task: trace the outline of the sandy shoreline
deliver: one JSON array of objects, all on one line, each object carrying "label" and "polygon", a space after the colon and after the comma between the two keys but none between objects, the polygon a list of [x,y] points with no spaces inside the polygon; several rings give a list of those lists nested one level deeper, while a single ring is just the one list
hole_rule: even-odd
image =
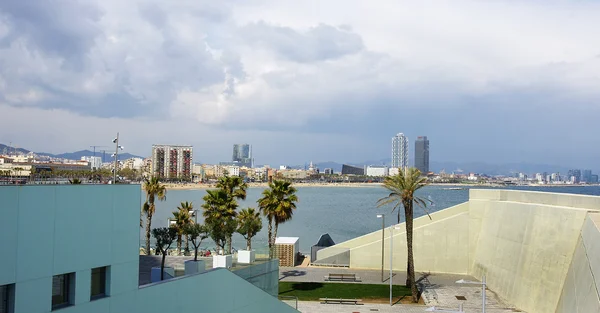
[{"label": "sandy shoreline", "polygon": [[[297,188],[308,187],[355,187],[359,188],[366,187],[378,187],[382,185],[381,183],[294,183],[293,186]],[[212,189],[216,188],[214,184],[177,184],[167,183],[165,185],[167,189],[174,190],[185,190],[208,189]],[[248,183],[248,188],[268,188],[268,183]]]}]

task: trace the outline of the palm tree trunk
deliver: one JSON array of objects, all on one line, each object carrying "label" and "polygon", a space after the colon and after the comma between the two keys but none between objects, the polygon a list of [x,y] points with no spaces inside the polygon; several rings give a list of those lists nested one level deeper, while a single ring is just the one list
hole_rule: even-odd
[{"label": "palm tree trunk", "polygon": [[279,222],[275,221],[275,226],[273,234],[272,243],[273,241],[273,251],[274,257],[277,257],[278,259],[278,256],[275,256],[275,244],[277,236]]},{"label": "palm tree trunk", "polygon": [[251,237],[247,237],[249,238],[246,238],[247,242],[247,250],[250,251],[251,251]]},{"label": "palm tree trunk", "polygon": [[232,235],[229,235],[227,239],[227,248],[228,254],[232,254]]},{"label": "palm tree trunk", "polygon": [[177,251],[178,255],[181,255],[182,238],[182,236],[178,234],[177,241]]},{"label": "palm tree trunk", "polygon": [[151,224],[152,216],[148,213],[147,212],[146,227],[146,255],[151,255],[150,250],[150,244],[151,228]]},{"label": "palm tree trunk", "polygon": [[273,219],[269,218],[268,225],[268,237],[269,255],[269,259],[272,259],[273,257],[273,252],[272,233],[272,220]]},{"label": "palm tree trunk", "polygon": [[189,240],[187,236],[186,235],[185,246],[185,250],[184,250],[186,254],[189,254]]},{"label": "palm tree trunk", "polygon": [[413,245],[413,222],[412,201],[407,205],[406,214],[406,225],[407,243],[408,267],[407,278],[409,281],[410,286],[412,295],[412,302],[417,304],[418,300],[418,291],[416,286],[414,268]]}]

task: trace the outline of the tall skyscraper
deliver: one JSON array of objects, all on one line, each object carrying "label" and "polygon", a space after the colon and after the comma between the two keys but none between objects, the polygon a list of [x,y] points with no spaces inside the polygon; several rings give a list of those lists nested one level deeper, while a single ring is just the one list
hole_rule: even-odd
[{"label": "tall skyscraper", "polygon": [[234,144],[233,147],[232,162],[237,162],[240,166],[253,167],[253,163],[251,147],[249,144]]},{"label": "tall skyscraper", "polygon": [[423,175],[427,175],[429,171],[429,141],[426,136],[419,136],[415,142],[415,166]]},{"label": "tall skyscraper", "polygon": [[191,178],[191,173],[193,162],[193,147],[191,146],[154,145],[152,147],[152,173],[159,177],[168,179],[181,178]]},{"label": "tall skyscraper", "polygon": [[403,169],[408,167],[408,156],[409,158],[408,149],[408,139],[403,133],[399,133],[392,138],[392,167],[397,168],[401,168]]}]

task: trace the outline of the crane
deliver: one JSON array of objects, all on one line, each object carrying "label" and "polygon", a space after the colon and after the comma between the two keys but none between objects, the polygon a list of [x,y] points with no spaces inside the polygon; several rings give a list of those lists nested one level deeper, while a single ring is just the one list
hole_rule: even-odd
[{"label": "crane", "polygon": [[93,155],[95,158],[95,154],[96,148],[108,147],[107,146],[93,145],[89,147],[93,148]]}]

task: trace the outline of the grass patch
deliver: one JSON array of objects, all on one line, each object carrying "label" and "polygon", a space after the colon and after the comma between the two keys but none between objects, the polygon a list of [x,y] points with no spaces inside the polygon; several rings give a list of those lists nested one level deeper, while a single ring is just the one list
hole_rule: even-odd
[{"label": "grass patch", "polygon": [[[334,298],[357,299],[389,299],[389,285],[373,284],[339,283],[294,282],[279,282],[279,296],[296,296],[300,300],[314,301],[320,298]],[[404,286],[393,285],[393,294],[394,298],[402,297],[411,295],[411,289]]]}]

